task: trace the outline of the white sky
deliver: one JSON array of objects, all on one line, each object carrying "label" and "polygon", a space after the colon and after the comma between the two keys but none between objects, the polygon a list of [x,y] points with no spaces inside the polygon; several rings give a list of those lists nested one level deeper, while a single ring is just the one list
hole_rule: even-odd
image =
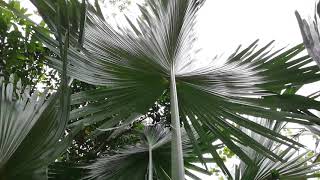
[{"label": "white sky", "polygon": [[[242,44],[245,46],[257,39],[261,39],[260,44],[263,45],[272,40],[276,40],[275,47],[277,49],[287,46],[291,47],[302,42],[300,32],[294,13],[297,9],[303,17],[307,18],[313,16],[314,9],[316,1],[314,0],[256,0],[207,0],[205,4],[200,11],[198,26],[199,44],[204,50],[205,54],[212,57],[214,56],[223,54],[228,55],[235,50],[238,45]],[[26,7],[31,7],[28,2],[28,0],[21,0],[25,8]],[[217,177],[207,177],[203,176],[202,179],[217,179]],[[138,1],[132,0],[133,3]]]},{"label": "white sky", "polygon": [[200,12],[199,19],[199,40],[202,45],[213,54],[227,53],[234,50],[239,44],[247,45],[257,39],[261,39],[261,45],[272,40],[276,40],[276,47],[281,48],[287,45],[295,45],[302,42],[299,28],[293,11],[297,10],[305,17],[313,16],[315,0],[267,0],[269,1],[257,0],[207,0]]}]

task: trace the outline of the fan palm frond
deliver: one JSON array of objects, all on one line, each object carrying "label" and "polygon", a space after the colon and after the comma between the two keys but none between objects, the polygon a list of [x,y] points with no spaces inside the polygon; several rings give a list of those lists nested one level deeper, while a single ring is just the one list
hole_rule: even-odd
[{"label": "fan palm frond", "polygon": [[47,93],[34,92],[30,97],[27,88],[22,95],[19,90],[22,88],[18,85],[15,89],[12,83],[6,84],[1,81],[0,86],[1,93],[0,96],[1,103],[0,114],[0,155],[0,175],[1,179],[24,179],[28,178],[33,179],[47,179],[47,166],[54,161],[60,154],[64,152],[70,143],[75,132],[71,132],[67,137],[63,137],[66,126],[65,118],[60,118],[62,111],[60,111],[57,102],[59,102],[58,94],[53,94],[46,100]]},{"label": "fan palm frond", "polygon": [[[83,179],[135,179],[139,180],[144,179],[170,179],[171,169],[171,164],[170,160],[171,152],[170,144],[171,138],[170,131],[157,124],[156,126],[146,126],[142,135],[141,143],[133,146],[129,146],[114,153],[116,154],[106,155],[98,159],[95,163],[94,163],[84,168],[89,170],[88,176]],[[184,136],[183,141],[184,158],[186,159],[185,164],[186,168],[190,168],[201,173],[212,174],[205,169],[191,164],[199,161],[193,151],[192,145],[186,136]],[[187,169],[186,169],[186,173],[190,178],[198,180],[201,179]]]},{"label": "fan palm frond", "polygon": [[[239,180],[241,179],[245,180],[250,179],[254,180],[289,179],[307,179],[313,177],[317,177],[320,169],[318,162],[312,162],[312,158],[316,157],[316,154],[307,157],[306,155],[313,152],[306,151],[301,153],[296,151],[297,149],[290,147],[283,147],[282,145],[255,133],[249,133],[250,136],[258,141],[276,154],[284,160],[275,162],[256,152],[249,148],[243,147],[248,155],[253,159],[256,165],[252,167],[248,166],[243,162],[241,162],[239,167],[236,167],[235,180]],[[277,123],[263,119],[255,119],[254,121],[258,122],[262,125],[271,129],[276,132],[280,132],[280,130],[284,127],[284,123]]]}]

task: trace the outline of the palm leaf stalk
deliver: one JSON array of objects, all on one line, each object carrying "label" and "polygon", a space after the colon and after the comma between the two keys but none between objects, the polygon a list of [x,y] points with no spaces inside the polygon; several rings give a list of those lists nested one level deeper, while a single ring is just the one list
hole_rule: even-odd
[{"label": "palm leaf stalk", "polygon": [[[153,103],[170,87],[172,130],[178,133],[172,133],[176,145],[175,150],[177,157],[172,156],[175,166],[171,176],[177,179],[183,179],[182,161],[179,131],[180,119],[190,139],[195,139],[194,129],[199,136],[199,140],[208,147],[212,146],[208,140],[208,132],[218,138],[243,160],[249,165],[254,166],[253,160],[239,147],[238,143],[248,147],[275,161],[283,159],[236,127],[240,126],[277,142],[293,147],[302,145],[251,120],[247,117],[259,117],[272,120],[299,123],[305,125],[319,124],[319,119],[313,115],[300,112],[299,109],[320,109],[319,102],[307,97],[284,93],[295,87],[300,87],[305,84],[318,81],[320,77],[318,67],[313,65],[307,66],[313,60],[308,56],[296,57],[304,50],[303,45],[298,45],[288,50],[270,51],[271,43],[259,48],[256,41],[244,49],[239,48],[221,64],[221,59],[214,59],[204,64],[199,64],[194,55],[196,51],[194,47],[195,35],[194,28],[198,11],[205,1],[189,0],[158,1],[148,0],[148,8],[140,7],[142,17],[134,21],[128,19],[128,26],[115,28],[109,24],[105,20],[97,10],[88,9],[84,33],[83,48],[79,49],[71,45],[68,50],[68,76],[87,83],[100,86],[100,88],[71,95],[71,104],[78,104],[90,102],[87,106],[74,110],[70,114],[71,121],[79,120],[78,122],[88,125],[98,122],[104,121],[101,129],[112,128],[134,113],[144,114]],[[59,54],[59,43],[54,39],[44,35],[39,32],[38,37],[54,52]],[[210,153],[226,175],[232,177],[214,148]],[[54,57],[48,57],[49,64],[58,70],[62,70],[62,61]],[[200,160],[202,156],[201,151],[196,150]],[[195,142],[193,148],[198,149]]]},{"label": "palm leaf stalk", "polygon": [[172,67],[171,70],[170,92],[171,110],[171,117],[172,139],[172,155],[176,155],[172,157],[172,172],[176,172],[178,173],[173,173],[172,179],[181,179],[181,177],[185,177],[184,170],[183,156],[182,145],[181,135],[180,120],[178,102],[176,84],[174,67]]}]

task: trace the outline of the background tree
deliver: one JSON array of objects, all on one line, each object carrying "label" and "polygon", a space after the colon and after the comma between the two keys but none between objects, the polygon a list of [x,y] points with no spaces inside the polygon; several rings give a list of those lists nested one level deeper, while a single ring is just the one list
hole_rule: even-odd
[{"label": "background tree", "polygon": [[[42,84],[45,86],[51,86],[51,79],[56,79],[54,70],[45,67],[45,57],[50,55],[50,51],[42,45],[35,36],[33,31],[31,27],[31,23],[9,11],[5,10],[1,8],[0,11],[0,57],[0,76],[3,76],[8,83],[11,74],[15,74],[15,80],[21,79],[21,83],[26,86],[26,85],[30,85],[32,87],[32,91],[36,89],[36,85]],[[18,11],[25,16],[30,16],[27,14],[27,9],[20,6],[20,1],[10,1],[8,5]],[[44,25],[43,23],[40,25]]]}]

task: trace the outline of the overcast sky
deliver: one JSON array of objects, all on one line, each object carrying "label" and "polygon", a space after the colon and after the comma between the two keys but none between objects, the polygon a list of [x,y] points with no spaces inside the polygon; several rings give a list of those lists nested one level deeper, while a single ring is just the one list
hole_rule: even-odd
[{"label": "overcast sky", "polygon": [[[235,49],[240,44],[247,45],[257,39],[261,39],[261,45],[272,40],[276,40],[276,47],[281,48],[288,45],[292,46],[302,42],[298,25],[293,11],[297,10],[301,13],[303,17],[312,17],[316,0],[267,0],[269,1],[257,0],[206,0],[205,4],[200,11],[198,25],[199,45],[207,50],[213,55],[219,55],[223,53],[229,53]],[[34,10],[34,7],[30,6],[29,0],[21,0],[23,6]],[[140,2],[143,0],[131,0],[133,5],[136,2]],[[113,12],[114,8],[110,7]],[[111,12],[108,8],[107,12]]]},{"label": "overcast sky", "polygon": [[312,17],[316,0],[270,0],[266,1],[260,0],[207,0],[199,16],[199,42],[208,50],[212,53],[220,54],[229,52],[233,50],[240,44],[247,45],[257,39],[261,39],[261,44],[272,40],[276,40],[276,47],[282,47],[288,45],[295,45],[302,42],[298,25],[293,11],[297,10],[301,13],[303,17]]}]

